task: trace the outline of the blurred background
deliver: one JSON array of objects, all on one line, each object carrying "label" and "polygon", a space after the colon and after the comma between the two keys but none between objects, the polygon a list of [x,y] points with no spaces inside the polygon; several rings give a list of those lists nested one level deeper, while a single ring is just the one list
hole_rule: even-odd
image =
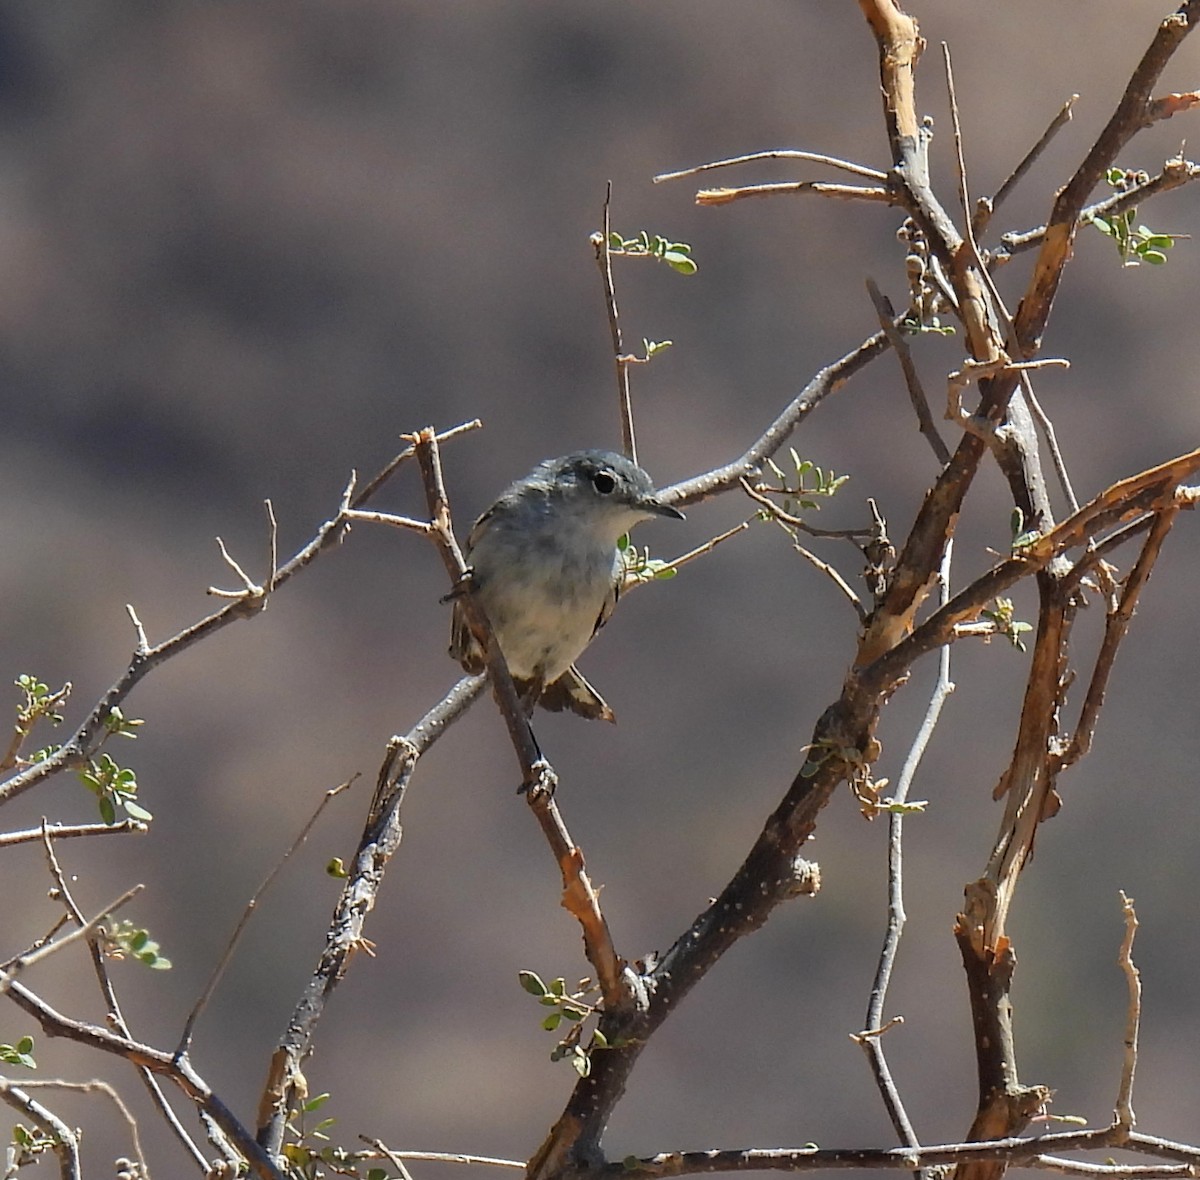
[{"label": "blurred background", "polygon": [[[905,303],[896,210],[796,196],[697,210],[692,180],[652,186],[653,174],[763,148],[804,148],[887,167],[874,47],[856,4],[698,0],[204,5],[9,1],[0,11],[0,675],[74,683],[65,733],[124,670],[134,642],[127,602],[157,643],[215,608],[206,586],[232,586],[215,535],[255,577],[266,573],[268,496],[288,556],[332,514],[352,469],[368,477],[401,448],[400,432],[481,417],[486,425],[443,455],[459,536],[502,487],[544,456],[619,442],[605,308],[589,242],[611,180],[613,229],[692,242],[700,273],[688,279],[647,261],[616,265],[626,343],[671,338],[675,347],[634,375],[641,461],[665,485],[736,456],[811,376],[875,330],[865,277]],[[127,701],[141,736],[111,753],[136,769],[151,833],[59,845],[81,903],[92,910],[139,880],[149,887],[126,915],[149,927],[175,969],[113,968],[138,1038],[169,1048],[247,901],[329,788],[357,774],[265,901],[196,1035],[195,1066],[250,1126],[269,1056],[315,963],[338,887],[322,867],[352,853],[388,736],[406,730],[452,685],[445,574],[432,548],[411,534],[363,526],[246,621],[156,670]],[[581,663],[619,715],[617,728],[542,715],[537,734],[562,778],[558,802],[598,884],[619,951],[631,959],[670,945],[732,873],[799,766],[814,719],[838,693],[856,633],[851,610],[778,531],[760,525],[673,580],[634,594]],[[426,757],[405,803],[405,835],[367,929],[376,953],[358,958],[330,1004],[307,1075],[342,1143],[366,1132],[395,1146],[527,1158],[563,1106],[574,1079],[516,974],[585,975],[578,928],[558,905],[558,871],[515,789],[519,774],[493,706],[483,701]],[[1192,888],[1196,831],[1196,524],[1184,517],[1169,541],[1120,658],[1091,756],[1060,783],[1066,806],[1043,830],[1014,905],[1016,1025],[1023,1080],[1056,1088],[1055,1112],[1107,1121],[1117,1089],[1125,1002],[1118,888],[1138,899],[1145,1006],[1136,1106],[1143,1130],[1194,1139],[1200,1026]],[[847,790],[829,806],[810,854],[822,863],[823,892],[785,908],[715,969],[648,1047],[605,1139],[609,1156],[709,1147],[890,1145],[894,1138],[851,1033],[861,1028],[884,922],[884,822],[864,823]],[[964,885],[982,872],[1001,813],[989,794],[1011,748],[1027,657],[999,642],[956,647],[953,695],[913,792],[930,810],[906,826],[908,923],[887,1014],[907,1018],[887,1039],[894,1072],[924,1142],[962,1139],[975,1108],[970,1019],[951,928]],[[955,173],[938,42],[952,45],[972,194],[993,192],[1072,92],[1078,114],[995,221],[995,232],[1034,227],[1107,118],[1166,6],[1165,0],[913,2],[929,47],[919,75],[922,110],[935,120],[935,181],[951,205]],[[1082,497],[1197,444],[1197,242],[1181,241],[1166,268],[1123,269],[1109,240],[1082,233],[1045,344],[1073,365],[1038,382]],[[872,495],[902,539],[936,470],[889,355],[831,398],[792,441],[806,458],[853,477],[818,523],[862,524]],[[17,954],[57,915],[40,851],[23,846],[0,857],[0,957]],[[185,1165],[126,1068],[39,1037],[40,1075],[119,1081],[164,1176]],[[972,490],[955,551],[959,585],[1009,545],[1008,499],[990,468]],[[637,540],[669,558],[750,514],[729,495],[640,530]],[[66,775],[6,807],[2,828],[95,819],[95,800]],[[888,705],[878,772],[895,780],[932,683],[928,665]],[[83,957],[31,970],[28,982],[68,1014],[103,1015]],[[79,1125],[92,1166],[129,1151],[127,1133],[100,1098],[54,1100]],[[1194,125],[1194,114],[1152,128],[1120,162],[1156,171]],[[1200,234],[1195,190],[1157,200],[1140,218],[1157,230]],[[963,343],[934,337],[916,347],[935,410]],[[718,184],[832,176],[783,162],[718,174]],[[420,512],[416,468],[395,479],[375,506]],[[1175,59],[1162,89],[1194,87],[1200,40]],[[0,1009],[0,1042],[37,1030],[12,1006]],[[819,551],[858,585],[858,553],[827,544]],[[1028,256],[998,275],[1014,303],[1028,275]],[[1091,610],[1076,625],[1085,650],[1103,621]]]}]

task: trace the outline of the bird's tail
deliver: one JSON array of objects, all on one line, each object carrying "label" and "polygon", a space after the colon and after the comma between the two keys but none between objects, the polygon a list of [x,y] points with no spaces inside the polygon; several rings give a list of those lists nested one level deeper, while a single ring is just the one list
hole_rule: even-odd
[{"label": "bird's tail", "polygon": [[615,723],[616,718],[611,708],[576,668],[572,664],[564,674],[543,689],[538,702],[545,709],[556,712],[570,710],[586,718],[603,720]]}]

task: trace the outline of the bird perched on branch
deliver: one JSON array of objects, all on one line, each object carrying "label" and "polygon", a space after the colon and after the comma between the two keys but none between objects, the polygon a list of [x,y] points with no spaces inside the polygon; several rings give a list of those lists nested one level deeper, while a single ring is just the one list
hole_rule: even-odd
[{"label": "bird perched on branch", "polygon": [[[553,711],[569,709],[589,719],[616,720],[611,709],[573,664],[614,610],[626,566],[617,541],[638,522],[656,516],[684,519],[683,514],[660,498],[645,470],[613,451],[586,450],[540,463],[529,475],[511,484],[476,522],[469,535],[465,552],[473,597],[486,614],[528,714],[536,704]],[[479,637],[470,630],[460,593],[455,595],[450,652],[470,674],[485,670],[484,652]]]}]

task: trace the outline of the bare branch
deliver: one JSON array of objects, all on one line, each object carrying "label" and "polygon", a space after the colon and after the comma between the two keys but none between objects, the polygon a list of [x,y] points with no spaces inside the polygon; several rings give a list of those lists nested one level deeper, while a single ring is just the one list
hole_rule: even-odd
[{"label": "bare branch", "polygon": [[1125,934],[1118,956],[1118,962],[1126,978],[1128,991],[1128,1003],[1124,1044],[1124,1056],[1120,1087],[1114,1115],[1116,1125],[1124,1132],[1130,1132],[1136,1123],[1132,1105],[1132,1092],[1137,1059],[1141,1004],[1141,991],[1140,974],[1132,959],[1132,948],[1138,924],[1133,901],[1121,891],[1121,898],[1125,924]]},{"label": "bare branch", "polygon": [[887,173],[846,160],[821,154],[797,150],[778,149],[759,152],[707,163],[678,171],[656,175],[653,179],[654,184],[689,177],[710,170],[768,159],[793,159],[825,165],[881,182],[887,181]]}]

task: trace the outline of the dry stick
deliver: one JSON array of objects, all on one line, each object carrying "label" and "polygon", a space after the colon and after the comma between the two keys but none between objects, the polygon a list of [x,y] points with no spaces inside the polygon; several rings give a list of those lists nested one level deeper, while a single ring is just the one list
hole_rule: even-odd
[{"label": "dry stick", "polygon": [[[168,1126],[199,1167],[207,1171],[210,1163],[196,1145],[173,1111],[156,1079],[146,1070],[138,1068],[139,1077]],[[94,934],[87,938],[87,945],[100,989],[106,1005],[109,1025],[122,1035],[129,1036],[130,1032],[109,975],[104,953]],[[52,831],[43,820],[42,841],[51,875],[55,881],[59,896],[72,919],[81,927],[85,924],[83,913],[74,898],[53,846]],[[149,1172],[138,1134],[136,1121],[129,1118],[135,1150],[144,1172]],[[114,1101],[121,1102],[114,1093]]]},{"label": "dry stick", "polygon": [[652,179],[655,184],[688,177],[710,170],[768,159],[793,159],[825,165],[881,182],[887,181],[887,174],[879,170],[839,158],[805,151],[780,149],[764,151],[706,163],[681,170],[657,175]]},{"label": "dry stick", "polygon": [[[863,1032],[854,1037],[866,1053],[893,1125],[904,1144],[914,1148],[919,1142],[890,1072],[879,1033],[884,1026],[883,1015],[890,978],[906,918],[903,898],[902,811],[891,811],[888,817],[888,894],[886,933],[870,995]],[[905,804],[914,777],[935,729],[945,702],[954,689],[950,676],[950,647],[947,643],[940,649],[937,677],[927,710],[901,771],[894,797],[896,804]],[[950,575],[953,541],[947,545],[940,573],[940,596],[943,607],[950,599]]]},{"label": "dry stick", "polygon": [[[0,1101],[4,1102],[27,1117],[47,1134],[51,1141],[51,1147],[59,1159],[61,1180],[80,1180],[81,1176],[78,1137],[57,1115],[31,1097],[25,1090],[0,1076]],[[5,1171],[6,1176],[15,1175],[15,1168],[13,1172]]]},{"label": "dry stick", "polygon": [[1074,93],[1063,105],[1038,140],[991,197],[979,199],[970,223],[974,238],[978,240],[984,233],[994,213],[1041,155],[1055,136],[1073,118],[1073,106],[1080,96]]},{"label": "dry stick", "polygon": [[606,307],[617,377],[619,418],[622,432],[622,446],[624,454],[636,464],[637,456],[629,378],[629,360],[624,354],[611,262],[610,239],[611,234],[610,213],[612,183],[608,181],[603,208],[603,230],[599,240],[593,239],[596,260],[603,280]]},{"label": "dry stick", "polygon": [[1069,766],[1089,751],[1096,724],[1118,648],[1128,629],[1139,596],[1156,562],[1162,545],[1179,511],[1178,505],[1174,504],[1153,516],[1150,526],[1150,533],[1134,566],[1126,579],[1118,605],[1108,616],[1101,646],[1071,742],[1055,768]]},{"label": "dry stick", "polygon": [[1127,980],[1128,1001],[1122,1074],[1114,1115],[1115,1124],[1126,1132],[1132,1131],[1136,1121],[1132,1107],[1132,1094],[1137,1057],[1141,1004],[1140,974],[1132,959],[1132,948],[1138,924],[1133,900],[1122,891],[1120,895],[1125,923],[1125,934],[1118,955],[1118,962]]},{"label": "dry stick", "polygon": [[[648,1157],[630,1157],[595,1168],[580,1169],[573,1180],[663,1180],[676,1176],[759,1171],[804,1172],[857,1168],[907,1170],[937,1168],[990,1161],[1018,1166],[1053,1166],[1057,1171],[1078,1167],[1080,1174],[1126,1177],[1194,1175],[1200,1163],[1200,1149],[1135,1133],[1123,1141],[1119,1127],[1112,1126],[1093,1130],[1054,1133],[1033,1137],[1008,1137],[998,1140],[887,1149],[821,1149],[817,1148],[708,1150],[664,1153]],[[1181,1162],[1178,1168],[1160,1166],[1153,1169],[1115,1166],[1097,1174],[1096,1167],[1061,1159],[1048,1164],[1050,1151],[1109,1151],[1116,1146]]]},{"label": "dry stick", "polygon": [[[139,641],[127,670],[98,701],[85,721],[54,755],[0,783],[0,805],[62,769],[83,764],[94,753],[107,735],[106,724],[112,711],[151,670],[238,619],[253,617],[263,609],[269,592],[278,588],[343,538],[347,525],[346,510],[360,507],[415,451],[411,446],[394,458],[355,496],[353,478],[345,490],[338,513],[319,528],[312,540],[276,571],[268,588],[254,586],[220,609],[152,648],[146,641],[145,632],[130,608]],[[439,439],[450,439],[481,425],[476,419],[440,434]]]},{"label": "dry stick", "polygon": [[166,1077],[179,1087],[201,1112],[212,1119],[248,1161],[252,1174],[263,1180],[285,1180],[272,1161],[186,1059],[181,1059],[95,1025],[70,1018],[58,1012],[33,992],[14,979],[9,985],[9,995],[16,1004],[35,1019],[47,1036],[62,1036],[98,1050],[118,1056]]},{"label": "dry stick", "polygon": [[327,806],[333,799],[351,786],[351,780],[326,791],[317,807],[291,844],[268,873],[247,904],[207,982],[186,1020],[175,1052],[177,1057],[184,1057],[190,1049],[196,1023],[209,1001],[231,960],[242,935],[252,915],[284,866],[305,841]]},{"label": "dry stick", "polygon": [[825,182],[804,181],[769,183],[735,188],[725,187],[701,190],[696,193],[695,204],[706,207],[729,204],[742,199],[811,193],[817,195],[849,200],[864,200],[872,202],[895,204],[895,195],[890,188],[842,185]]},{"label": "dry stick", "polygon": [[[460,1153],[430,1152],[407,1150],[393,1150],[386,1147],[379,1139],[360,1134],[359,1138],[389,1160],[454,1163],[458,1164],[490,1166],[521,1170],[526,1166],[524,1161]],[[375,1158],[366,1153],[359,1153],[359,1158]]]},{"label": "dry stick", "polygon": [[951,455],[935,424],[907,342],[897,326],[896,314],[887,297],[883,295],[875,281],[868,277],[866,281],[867,290],[876,310],[880,325],[899,362],[909,396],[917,417],[920,432],[927,438],[939,462],[943,467],[950,461]]},{"label": "dry stick", "polygon": [[[711,538],[706,542],[663,564],[662,570],[677,570],[697,559],[713,551],[717,546],[749,529],[754,518],[740,523]],[[642,579],[638,578],[624,585],[621,592],[626,595],[632,590],[655,579]]]},{"label": "dry stick", "polygon": [[55,824],[48,824],[43,828],[21,830],[0,834],[0,847],[35,842],[43,838],[43,832],[48,832],[51,838],[58,839],[112,835],[117,834],[143,834],[149,831],[148,824],[137,820],[127,819],[110,825],[101,823],[73,825]]}]

